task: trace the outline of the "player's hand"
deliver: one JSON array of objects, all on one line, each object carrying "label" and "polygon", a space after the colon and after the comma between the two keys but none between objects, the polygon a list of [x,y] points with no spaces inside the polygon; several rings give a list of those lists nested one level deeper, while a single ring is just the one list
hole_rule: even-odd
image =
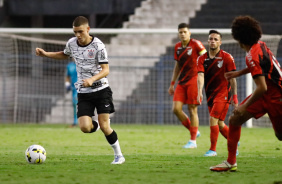
[{"label": "player's hand", "polygon": [[233,95],[231,102],[233,106],[238,107],[238,100],[237,95]]},{"label": "player's hand", "polygon": [[203,98],[203,97],[202,93],[198,93],[197,99],[197,103],[199,103],[201,105]]},{"label": "player's hand", "polygon": [[174,86],[172,85],[171,84],[168,90],[169,95],[173,96],[174,94]]},{"label": "player's hand", "polygon": [[43,56],[41,57],[45,56],[45,51],[44,50],[40,48],[36,48],[36,55],[39,56]]},{"label": "player's hand", "polygon": [[224,73],[225,78],[228,80],[233,79],[231,78],[236,78],[238,76],[238,72],[236,71],[232,71]]},{"label": "player's hand", "polygon": [[90,78],[86,79],[81,80],[83,81],[83,84],[81,84],[85,87],[89,87],[92,86],[92,85],[94,81]]}]

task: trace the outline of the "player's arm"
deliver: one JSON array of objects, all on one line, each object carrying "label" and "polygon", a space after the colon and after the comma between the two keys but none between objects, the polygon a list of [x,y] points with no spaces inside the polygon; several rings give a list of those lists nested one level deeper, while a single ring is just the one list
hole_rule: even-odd
[{"label": "player's arm", "polygon": [[245,103],[239,106],[234,110],[234,114],[236,114],[236,113],[240,115],[244,113],[245,112],[247,107],[254,103],[256,101],[261,97],[263,96],[263,95],[267,90],[267,85],[265,79],[266,78],[262,75],[261,75],[254,77],[254,81],[256,85],[256,88],[252,94],[247,100]]},{"label": "player's arm", "polygon": [[47,52],[41,48],[36,48],[36,54],[37,56],[46,57],[54,59],[64,60],[69,58],[69,56],[65,54],[64,53],[63,51],[55,52]]},{"label": "player's arm", "polygon": [[200,105],[203,99],[203,94],[202,90],[204,85],[204,74],[203,72],[199,72],[198,75],[197,83],[198,89],[198,94],[197,101]]},{"label": "player's arm", "polygon": [[229,80],[231,87],[231,92],[233,96],[232,99],[232,103],[231,101],[232,105],[234,105],[236,108],[238,105],[237,90],[237,82],[235,78],[233,78]]},{"label": "player's arm", "polygon": [[180,68],[177,61],[176,63],[175,61],[175,64],[171,80],[171,83],[169,88],[168,91],[169,94],[172,95],[174,94],[174,85],[180,73]]},{"label": "player's arm", "polygon": [[227,80],[231,80],[230,79],[238,77],[244,75],[251,72],[248,70],[250,69],[246,68],[244,69],[243,69],[239,71],[234,71],[226,72],[224,75]]},{"label": "player's arm", "polygon": [[98,74],[97,74],[90,78],[86,79],[83,80],[83,85],[84,87],[88,87],[92,86],[93,83],[98,80],[105,77],[109,74],[109,65],[107,64],[102,64],[100,65],[102,69]]}]

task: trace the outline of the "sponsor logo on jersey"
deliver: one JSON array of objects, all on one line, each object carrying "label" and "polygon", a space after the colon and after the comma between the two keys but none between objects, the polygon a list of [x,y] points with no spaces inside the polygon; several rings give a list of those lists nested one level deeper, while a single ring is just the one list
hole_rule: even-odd
[{"label": "sponsor logo on jersey", "polygon": [[92,50],[88,50],[88,56],[89,58],[93,58],[94,56],[94,51]]}]

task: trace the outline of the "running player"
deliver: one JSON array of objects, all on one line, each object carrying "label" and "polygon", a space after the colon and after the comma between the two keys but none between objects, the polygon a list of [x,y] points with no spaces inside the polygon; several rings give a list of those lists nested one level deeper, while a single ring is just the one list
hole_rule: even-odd
[{"label": "running player", "polygon": [[[78,93],[78,111],[77,113],[79,125],[82,132],[87,133],[91,133],[97,130],[99,125],[101,129],[105,136],[109,144],[110,144],[114,151],[115,158],[112,164],[121,164],[125,162],[125,159],[122,154],[116,132],[110,127],[109,119],[109,115],[115,111],[112,100],[112,92],[106,77],[109,73],[109,69],[107,53],[105,46],[99,39],[89,34],[90,27],[89,26],[88,19],[82,16],[78,16],[73,22],[73,30],[75,37],[69,39],[64,50],[65,51],[53,52],[47,52],[40,48],[36,48],[36,55],[56,59],[67,59],[71,56],[75,61],[77,70],[78,80],[75,84],[76,89]],[[97,109],[99,124],[92,120],[95,108]]]},{"label": "running player", "polygon": [[[169,94],[174,96],[173,99],[173,112],[179,120],[190,132],[191,137],[187,144],[182,147],[185,148],[197,148],[196,137],[200,137],[200,132],[198,131],[199,121],[197,107],[199,104],[197,101],[198,92],[197,89],[197,57],[207,52],[205,48],[201,42],[195,39],[190,38],[191,34],[189,29],[189,25],[185,23],[180,23],[178,26],[178,35],[181,41],[175,44],[174,54],[175,64],[174,69],[171,80],[171,84],[168,90]],[[191,121],[186,114],[182,109],[184,104],[188,104],[188,110],[190,115]],[[178,77],[178,83],[175,90],[174,89],[175,82]]]},{"label": "running player", "polygon": [[205,90],[210,117],[210,139],[211,145],[209,150],[203,156],[217,156],[216,148],[219,132],[227,139],[229,128],[225,125],[224,121],[228,111],[229,105],[231,101],[231,94],[233,94],[232,103],[233,105],[238,106],[237,93],[237,86],[236,79],[230,79],[229,81],[224,77],[224,73],[236,70],[236,68],[233,57],[228,53],[224,51],[220,48],[222,37],[221,33],[215,30],[210,30],[208,39],[209,51],[203,55],[198,57],[198,103],[201,103],[203,96],[202,89],[205,84]]},{"label": "running player", "polygon": [[253,93],[244,100],[233,112],[233,113],[229,119],[228,152],[228,156],[227,161],[215,166],[210,167],[210,170],[215,171],[237,171],[236,154],[237,144],[240,138],[241,130],[241,125],[251,118],[259,118],[265,114],[268,113],[270,119],[277,138],[282,142],[282,125],[281,121],[282,117],[282,70],[279,63],[264,42],[258,40],[261,38],[262,32],[259,22],[250,16],[239,16],[234,19],[232,23],[232,35],[235,40],[237,40],[241,48],[247,52],[246,61],[247,68],[240,71],[226,73],[226,78],[230,79],[250,72],[256,85],[256,88]]}]

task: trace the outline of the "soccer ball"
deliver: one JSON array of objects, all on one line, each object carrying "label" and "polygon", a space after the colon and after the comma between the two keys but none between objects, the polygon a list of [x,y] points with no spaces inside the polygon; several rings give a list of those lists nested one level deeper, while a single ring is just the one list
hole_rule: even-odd
[{"label": "soccer ball", "polygon": [[28,163],[34,164],[43,163],[46,159],[46,152],[44,148],[42,146],[38,145],[33,145],[29,146],[25,152],[25,157]]}]

